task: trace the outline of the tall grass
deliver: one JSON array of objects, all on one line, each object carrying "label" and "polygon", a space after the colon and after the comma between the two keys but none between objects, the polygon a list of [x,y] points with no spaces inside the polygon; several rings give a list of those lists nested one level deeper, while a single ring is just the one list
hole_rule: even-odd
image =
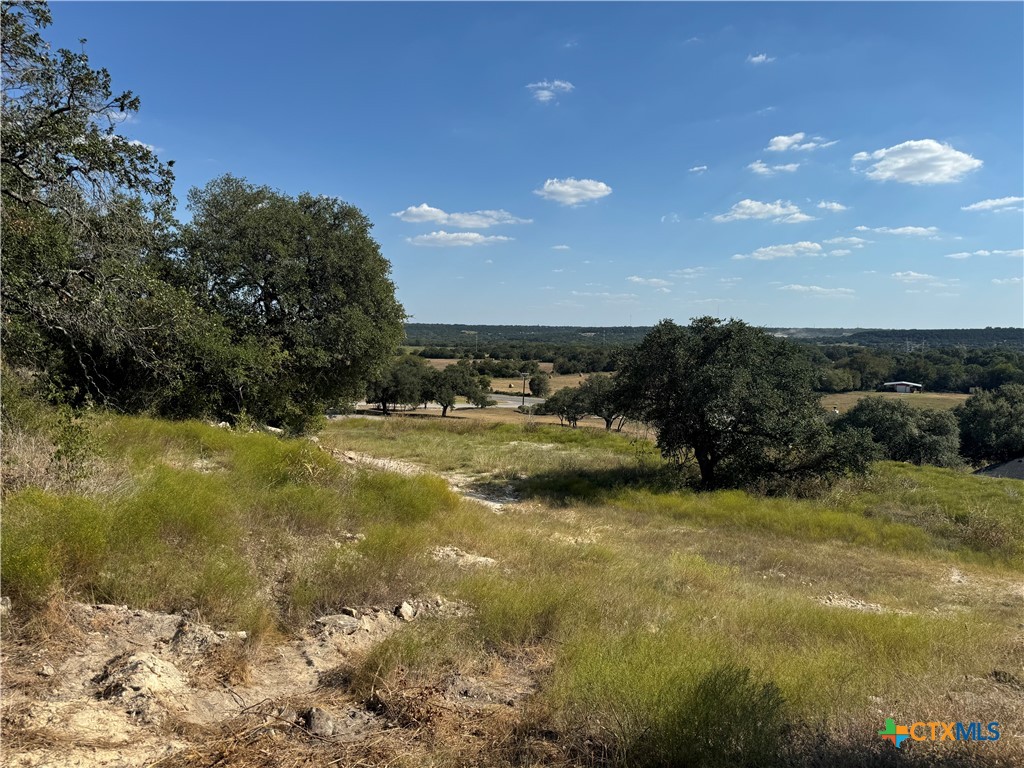
[{"label": "tall grass", "polygon": [[[89,599],[170,611],[196,608],[210,621],[261,631],[276,621],[290,623],[307,620],[316,611],[347,604],[402,597],[419,588],[428,569],[423,560],[431,520],[455,513],[461,502],[441,479],[349,471],[308,441],[284,440],[261,434],[237,434],[195,422],[173,424],[148,419],[111,417],[99,432],[100,451],[108,463],[126,465],[134,480],[119,492],[92,496],[57,494],[31,488],[6,495],[3,522],[3,590],[20,603],[40,604],[53,589],[73,591]],[[265,574],[278,581],[286,596],[282,605],[269,598]],[[352,530],[362,532],[363,540],[348,544]],[[288,567],[275,569],[267,558],[288,562]]]},{"label": "tall grass", "polygon": [[[647,454],[623,436],[579,430],[352,419],[333,426],[323,439],[339,446],[476,473],[500,457],[528,502],[499,516],[454,494],[440,477],[359,471],[339,464],[310,442],[228,432],[201,424],[112,417],[98,430],[101,456],[131,478],[111,494],[57,493],[30,488],[7,494],[2,522],[4,591],[21,604],[41,603],[54,588],[95,600],[165,610],[198,609],[211,622],[259,632],[275,625],[290,629],[347,605],[392,605],[405,598],[442,594],[466,606],[458,617],[421,618],[399,630],[343,675],[359,697],[411,686],[444,691],[454,673],[483,675],[533,659],[538,691],[530,702],[536,728],[556,734],[564,754],[584,764],[750,766],[790,761],[794,729],[833,729],[927,706],[996,670],[1019,667],[1019,607],[1003,585],[1020,579],[1021,509],[1018,487],[946,471],[887,464],[871,480],[840,483],[822,500],[767,499],[736,491],[700,494],[679,488]],[[429,552],[440,543],[497,559],[496,566],[475,571],[433,561]],[[874,612],[820,604],[824,594],[836,590],[883,602]],[[951,586],[947,574],[954,561],[968,576],[967,587]]]}]

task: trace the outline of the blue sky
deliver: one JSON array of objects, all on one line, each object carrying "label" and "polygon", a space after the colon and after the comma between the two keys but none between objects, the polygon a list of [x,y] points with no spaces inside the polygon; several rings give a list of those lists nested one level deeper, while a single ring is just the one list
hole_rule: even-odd
[{"label": "blue sky", "polygon": [[1024,3],[703,4],[55,3],[48,39],[68,47],[84,36],[92,64],[109,68],[116,88],[134,90],[142,99],[142,111],[119,129],[174,160],[182,217],[187,190],[228,171],[288,193],[331,194],[358,206],[370,217],[407,311],[418,322],[633,325],[712,314],[770,326],[962,327],[1024,324],[1024,33]]}]

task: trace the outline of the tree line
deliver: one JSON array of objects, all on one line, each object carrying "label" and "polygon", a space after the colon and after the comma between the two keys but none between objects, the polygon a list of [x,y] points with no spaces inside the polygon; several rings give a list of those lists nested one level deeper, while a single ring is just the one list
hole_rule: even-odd
[{"label": "tree line", "polygon": [[[901,349],[844,345],[824,345],[796,340],[792,342],[798,345],[818,371],[815,387],[819,392],[830,393],[878,389],[886,381],[907,380],[922,384],[929,391],[968,393],[975,389],[994,389],[1008,383],[1024,383],[1024,351],[1010,348],[956,346],[907,351]],[[560,374],[611,372],[617,370],[635,344],[599,347],[574,343],[502,342],[470,348],[426,346],[415,354],[432,359],[461,357],[471,359],[477,367],[490,366],[488,373],[496,377],[514,376],[516,370],[526,370],[537,361],[553,363],[554,372]]]}]

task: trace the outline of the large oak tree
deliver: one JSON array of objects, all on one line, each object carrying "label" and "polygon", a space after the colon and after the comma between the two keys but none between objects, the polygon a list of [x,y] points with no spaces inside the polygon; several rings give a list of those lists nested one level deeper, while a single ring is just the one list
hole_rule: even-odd
[{"label": "large oak tree", "polygon": [[699,468],[703,488],[747,486],[865,469],[873,453],[868,435],[856,429],[834,436],[813,387],[817,375],[804,354],[792,343],[734,319],[727,322],[704,316],[683,327],[667,319],[659,323],[626,360],[616,380],[630,415],[655,427],[658,445],[663,454],[683,462],[694,461]]}]

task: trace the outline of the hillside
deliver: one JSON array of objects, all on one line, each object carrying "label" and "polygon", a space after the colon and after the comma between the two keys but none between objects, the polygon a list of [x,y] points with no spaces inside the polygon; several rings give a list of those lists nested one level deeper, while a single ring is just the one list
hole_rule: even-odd
[{"label": "hillside", "polygon": [[[6,491],[3,522],[4,593],[14,604],[4,619],[4,742],[13,765],[297,766],[302,765],[963,765],[1009,765],[1021,760],[1021,571],[1024,566],[1024,526],[1018,481],[979,478],[955,471],[883,463],[869,479],[843,481],[812,499],[763,498],[736,491],[699,494],[681,487],[647,440],[603,431],[419,417],[336,419],[313,441],[240,433],[205,425],[103,415],[89,427],[95,451],[87,473],[69,479],[25,472]],[[888,716],[904,724],[921,719],[1000,721],[1003,737],[988,744],[913,743],[897,752],[875,734]],[[8,462],[32,457],[25,445]]]}]

